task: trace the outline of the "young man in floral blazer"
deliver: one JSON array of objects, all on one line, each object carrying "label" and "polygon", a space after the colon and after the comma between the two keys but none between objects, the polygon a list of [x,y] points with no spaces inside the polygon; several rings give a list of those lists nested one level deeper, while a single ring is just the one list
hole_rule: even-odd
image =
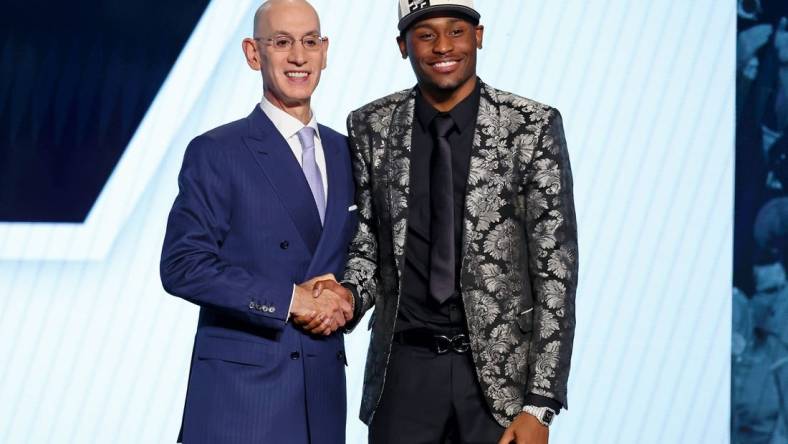
[{"label": "young man in floral blazer", "polygon": [[482,47],[483,30],[472,1],[400,1],[399,44],[403,58],[409,58],[418,81],[417,87],[381,98],[349,114],[348,127],[357,190],[358,232],[352,241],[343,286],[325,281],[317,287],[351,292],[355,299],[355,321],[374,306],[360,417],[370,428],[370,442],[511,442],[546,443],[551,418],[567,405],[566,395],[575,323],[575,293],[578,275],[578,251],[570,165],[560,115],[556,109],[491,87],[476,77],[476,51]]}]

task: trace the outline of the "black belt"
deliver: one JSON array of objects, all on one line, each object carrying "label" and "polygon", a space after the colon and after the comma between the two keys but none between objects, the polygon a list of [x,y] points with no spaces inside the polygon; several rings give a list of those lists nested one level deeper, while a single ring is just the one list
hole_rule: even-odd
[{"label": "black belt", "polygon": [[395,333],[394,337],[394,341],[400,344],[414,346],[425,347],[440,355],[452,351],[459,354],[467,353],[470,349],[470,344],[468,335],[464,333],[454,334],[449,334],[420,329],[415,329]]}]

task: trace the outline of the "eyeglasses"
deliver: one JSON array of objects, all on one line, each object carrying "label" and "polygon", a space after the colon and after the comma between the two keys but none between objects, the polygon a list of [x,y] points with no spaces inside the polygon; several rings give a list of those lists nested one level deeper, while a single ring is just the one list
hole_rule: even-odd
[{"label": "eyeglasses", "polygon": [[[279,52],[286,52],[292,49],[296,41],[292,36],[281,35],[270,38],[265,38],[257,37],[253,39],[262,42],[272,47],[273,50]],[[317,51],[328,38],[317,35],[305,35],[299,40],[303,48],[308,51]]]}]

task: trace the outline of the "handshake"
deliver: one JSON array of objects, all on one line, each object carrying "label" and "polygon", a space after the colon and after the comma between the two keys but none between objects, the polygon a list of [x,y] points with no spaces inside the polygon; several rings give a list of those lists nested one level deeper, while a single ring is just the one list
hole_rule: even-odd
[{"label": "handshake", "polygon": [[301,284],[296,285],[291,306],[291,317],[294,323],[310,334],[321,335],[331,335],[353,318],[353,297],[350,291],[337,282],[333,274],[326,274],[312,279]]}]

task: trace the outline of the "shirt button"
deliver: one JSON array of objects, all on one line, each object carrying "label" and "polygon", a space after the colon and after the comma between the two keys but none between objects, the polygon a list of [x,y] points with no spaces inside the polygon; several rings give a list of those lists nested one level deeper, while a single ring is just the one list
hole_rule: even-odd
[{"label": "shirt button", "polygon": [[296,351],[290,354],[290,358],[293,360],[298,360],[300,357],[300,353]]},{"label": "shirt button", "polygon": [[285,250],[289,248],[289,242],[287,241],[282,241],[280,244],[280,248],[283,250]]}]

